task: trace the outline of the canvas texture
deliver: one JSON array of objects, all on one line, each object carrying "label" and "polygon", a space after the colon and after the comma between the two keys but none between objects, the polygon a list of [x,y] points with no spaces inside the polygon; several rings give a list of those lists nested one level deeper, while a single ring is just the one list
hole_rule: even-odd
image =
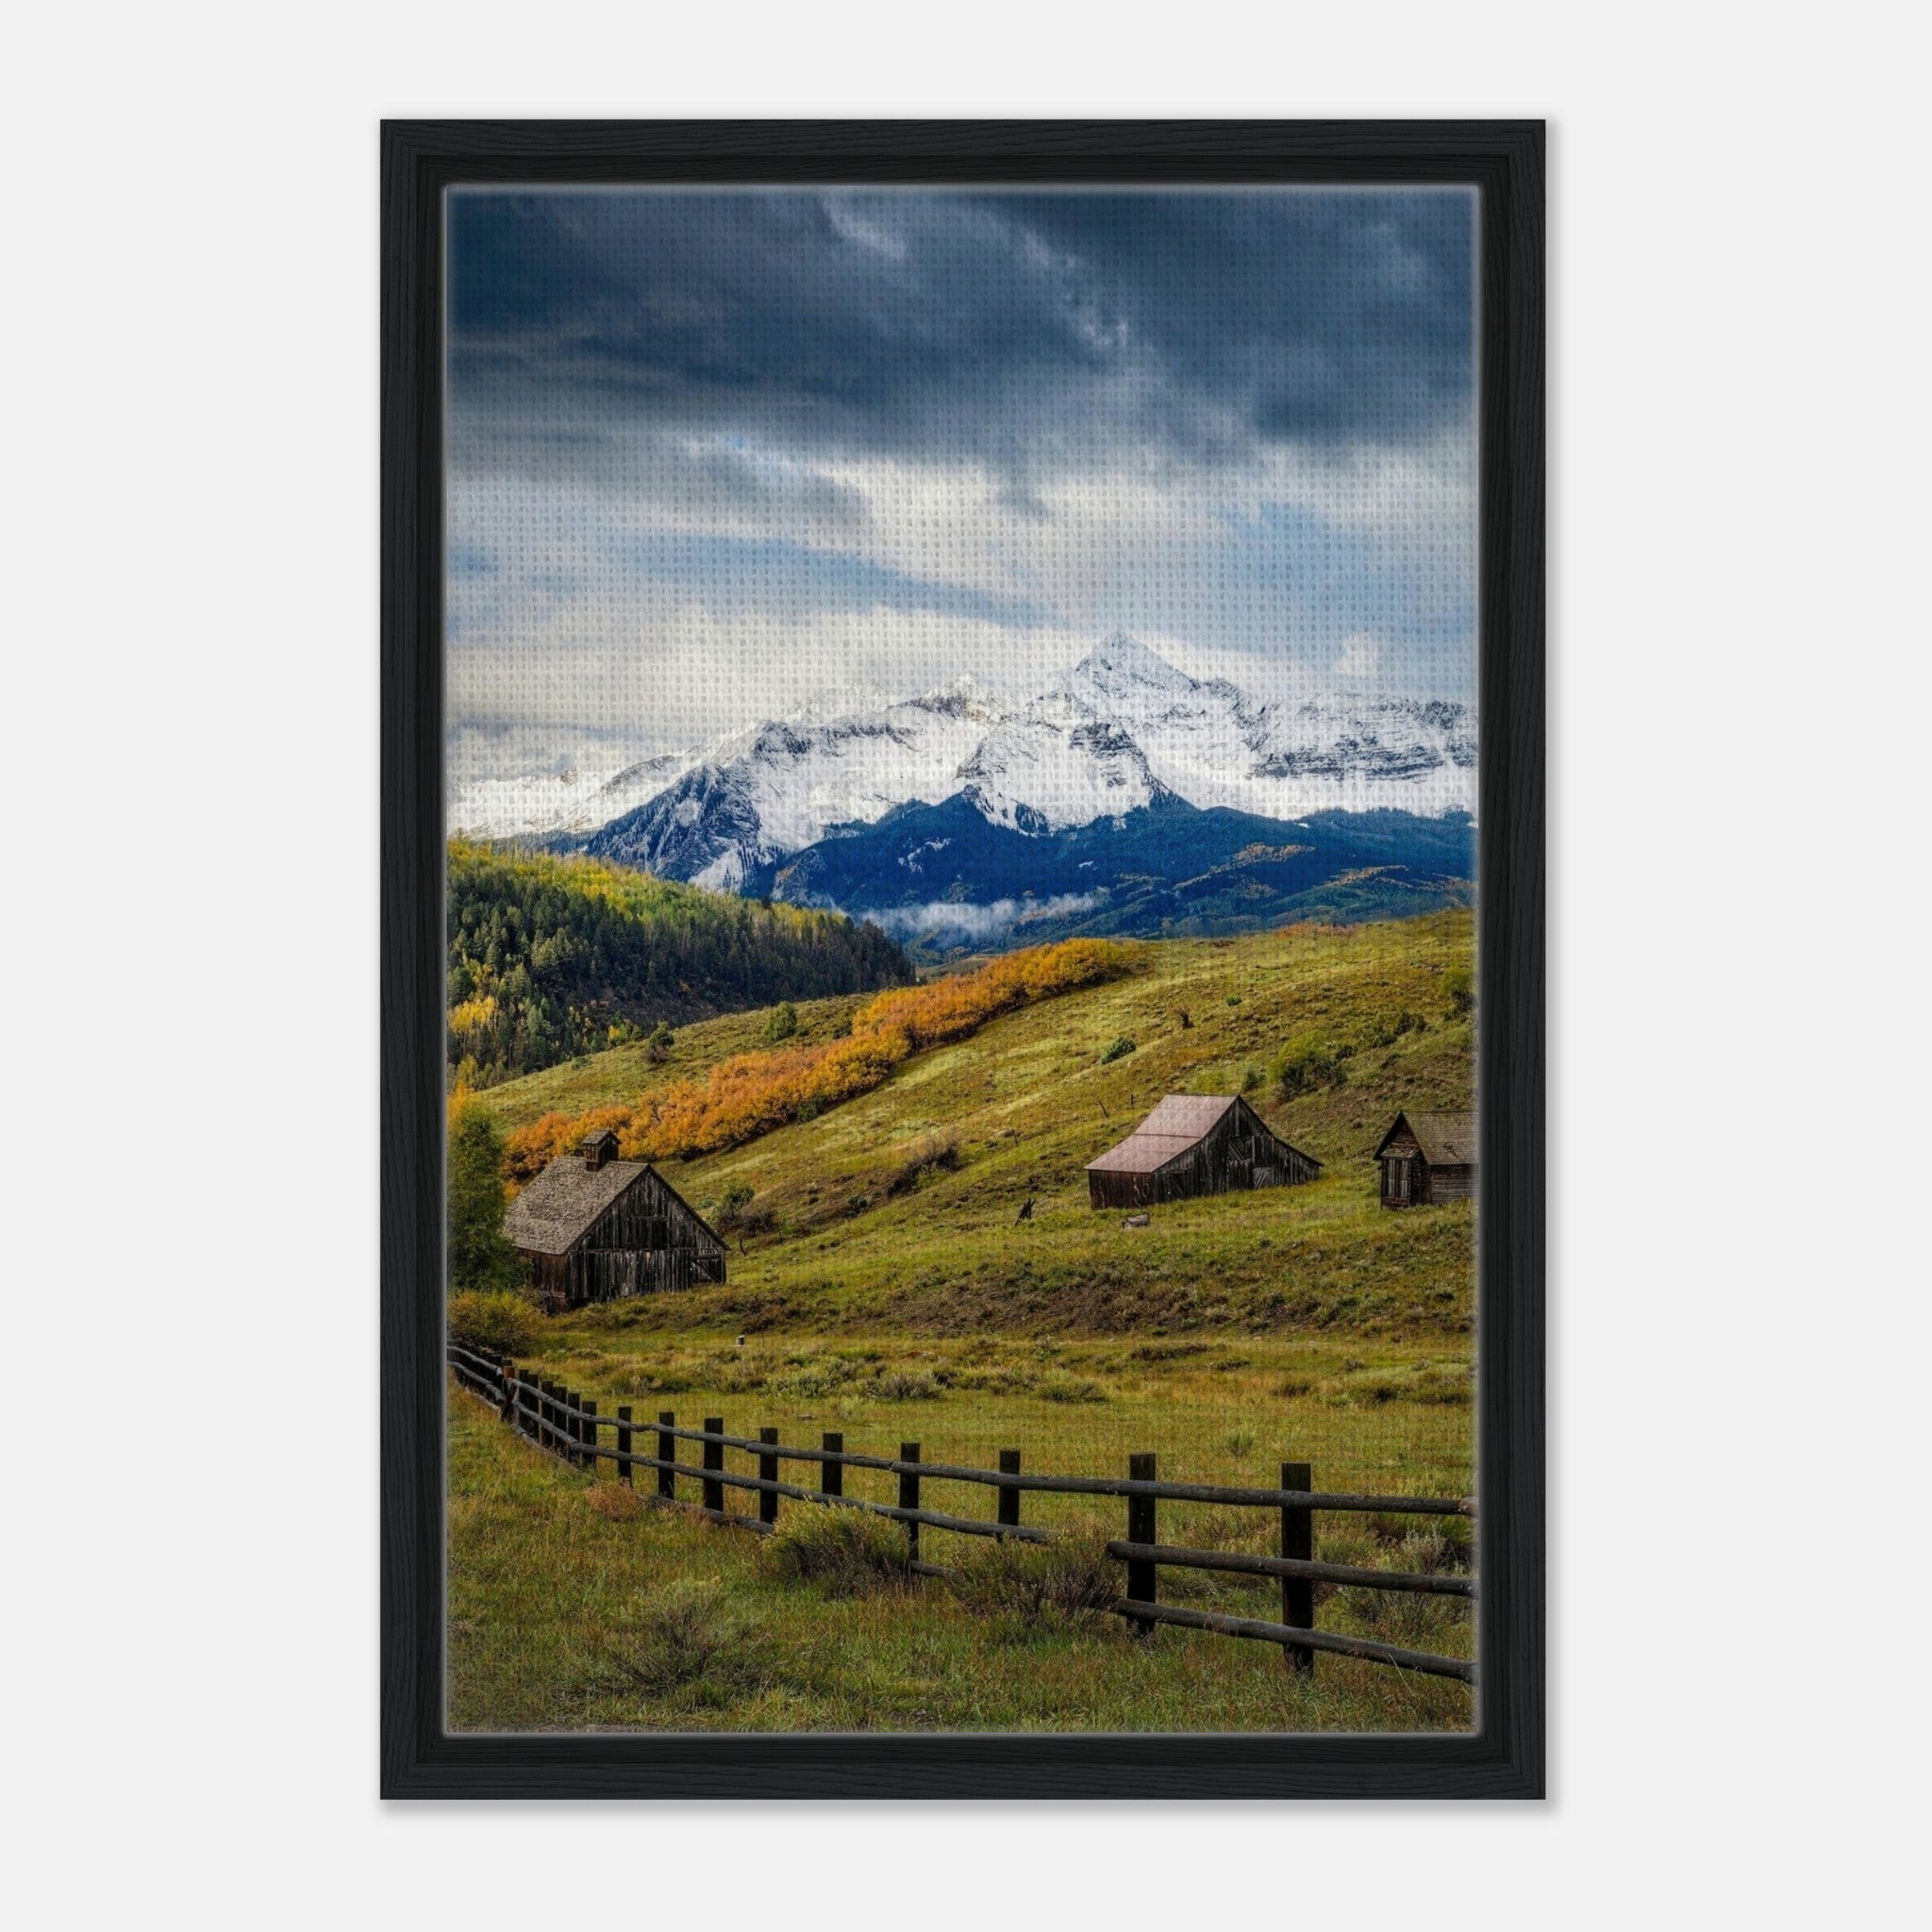
[{"label": "canvas texture", "polygon": [[450,1281],[448,1724],[458,1730],[1459,1730],[1475,1722],[1474,1257],[1478,1214],[1475,198],[1461,189],[452,191],[447,207],[445,600]]}]

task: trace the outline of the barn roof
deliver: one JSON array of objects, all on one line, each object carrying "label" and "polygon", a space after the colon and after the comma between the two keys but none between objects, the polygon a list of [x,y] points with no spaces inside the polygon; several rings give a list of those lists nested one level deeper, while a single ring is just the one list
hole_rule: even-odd
[{"label": "barn roof", "polygon": [[578,1154],[571,1153],[553,1160],[515,1199],[505,1217],[504,1233],[517,1249],[543,1255],[564,1255],[646,1169],[644,1162],[615,1160],[591,1169]]},{"label": "barn roof", "polygon": [[1188,1152],[1219,1124],[1231,1109],[1240,1108],[1251,1115],[1256,1129],[1286,1147],[1242,1102],[1232,1096],[1167,1095],[1125,1140],[1087,1164],[1087,1172],[1149,1174]]},{"label": "barn roof", "polygon": [[1431,1166],[1476,1166],[1478,1156],[1476,1116],[1473,1111],[1452,1112],[1421,1112],[1405,1110],[1399,1113],[1375,1151],[1377,1158],[1405,1124],[1415,1136],[1424,1156]]},{"label": "barn roof", "polygon": [[1237,1103],[1232,1097],[1170,1095],[1163,1098],[1131,1135],[1087,1165],[1089,1171],[1107,1173],[1150,1174],[1183,1154],[1204,1138]]}]

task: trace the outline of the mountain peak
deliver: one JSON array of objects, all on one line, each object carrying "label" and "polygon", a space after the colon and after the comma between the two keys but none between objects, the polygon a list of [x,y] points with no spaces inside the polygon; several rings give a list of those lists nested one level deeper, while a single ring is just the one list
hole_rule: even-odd
[{"label": "mountain peak", "polygon": [[965,673],[906,702],[912,707],[958,718],[969,718],[991,722],[1002,714],[998,696],[970,673]]},{"label": "mountain peak", "polygon": [[1124,631],[1115,633],[1075,665],[1075,675],[1083,675],[1103,691],[1117,691],[1124,686],[1139,684],[1176,691],[1193,689],[1194,680]]}]

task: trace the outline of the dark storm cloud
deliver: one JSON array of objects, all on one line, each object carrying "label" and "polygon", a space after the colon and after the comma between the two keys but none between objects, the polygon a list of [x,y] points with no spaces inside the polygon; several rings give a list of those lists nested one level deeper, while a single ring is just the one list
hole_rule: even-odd
[{"label": "dark storm cloud", "polygon": [[[1413,442],[1466,411],[1470,398],[1471,202],[1459,193],[761,193],[455,194],[451,199],[451,373],[462,459],[587,461],[612,432],[744,430],[799,450],[984,461],[1023,479],[1093,463],[1130,441],[1209,465],[1240,462],[1274,441],[1318,447]],[[722,489],[762,487],[748,472],[718,478]]]},{"label": "dark storm cloud", "polygon": [[1226,673],[1266,696],[1370,676],[1383,689],[1468,695],[1474,674],[1473,198],[1459,192],[516,192],[464,190],[449,199],[449,685],[452,720],[472,732],[479,770],[497,771],[545,732],[649,748],[697,742],[863,681],[904,692],[971,673],[1029,693],[1116,628],[1143,637],[1201,675]]}]

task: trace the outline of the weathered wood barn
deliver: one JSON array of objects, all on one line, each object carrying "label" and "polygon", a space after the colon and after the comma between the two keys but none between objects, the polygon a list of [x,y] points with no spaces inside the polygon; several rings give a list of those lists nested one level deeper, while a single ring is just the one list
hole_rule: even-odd
[{"label": "weathered wood barn", "polygon": [[1391,1208],[1431,1204],[1467,1197],[1474,1191],[1477,1164],[1476,1119],[1473,1112],[1418,1112],[1401,1111],[1374,1153],[1381,1171],[1381,1205]]},{"label": "weathered wood barn", "polygon": [[1170,1095],[1162,1099],[1131,1136],[1086,1166],[1092,1208],[1141,1208],[1191,1196],[1311,1181],[1323,1164],[1275,1137],[1248,1104],[1238,1097]]},{"label": "weathered wood barn", "polygon": [[618,1158],[618,1138],[608,1131],[586,1138],[577,1154],[562,1156],[544,1169],[511,1204],[503,1224],[506,1236],[531,1266],[535,1287],[550,1307],[559,1308],[725,1280],[725,1247],[721,1239],[652,1166]]}]

